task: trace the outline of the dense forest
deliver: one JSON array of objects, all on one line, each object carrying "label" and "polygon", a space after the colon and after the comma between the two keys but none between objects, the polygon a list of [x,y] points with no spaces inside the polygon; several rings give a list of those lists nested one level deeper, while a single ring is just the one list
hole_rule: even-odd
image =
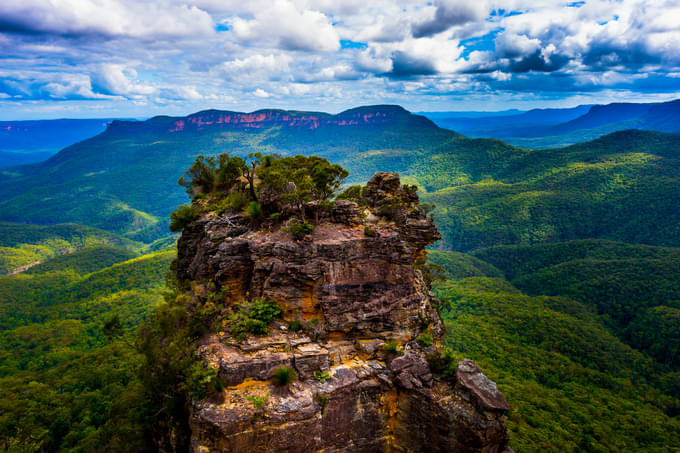
[{"label": "dense forest", "polygon": [[[680,446],[680,262],[679,136],[639,131],[620,132],[592,142],[554,150],[530,151],[491,140],[471,140],[436,128],[434,136],[423,133],[404,142],[394,130],[383,130],[345,158],[348,144],[339,139],[326,155],[351,170],[348,182],[362,182],[376,170],[402,171],[406,182],[419,188],[422,201],[436,205],[432,213],[444,239],[427,253],[434,272],[434,286],[448,331],[446,341],[450,361],[471,357],[499,387],[511,404],[508,422],[514,451],[673,451]],[[168,179],[161,187],[169,187],[188,168],[182,185],[196,201],[171,213],[186,195],[153,212],[144,210],[154,204],[158,186],[152,177],[135,186],[134,174],[120,182],[113,197],[111,175],[97,175],[96,153],[81,162],[78,178],[109,183],[108,190],[84,188],[81,206],[62,193],[54,193],[54,203],[38,212],[36,203],[59,185],[71,188],[81,183],[65,178],[3,200],[14,220],[75,220],[89,225],[29,226],[7,222],[0,224],[0,388],[0,451],[138,451],[148,446],[147,421],[158,411],[149,388],[143,333],[178,313],[166,281],[176,247],[167,225],[177,232],[196,215],[194,205],[247,210],[255,218],[266,219],[277,212],[249,194],[249,185],[267,181],[279,192],[308,162],[285,155],[274,165],[262,155],[244,153],[246,139],[222,136],[221,147],[238,140],[236,152],[220,159],[214,138],[198,132],[191,137],[205,154],[191,166],[185,156],[168,158],[183,171],[162,167],[159,175]],[[321,198],[312,174],[304,172],[286,200],[290,209]],[[261,133],[246,135],[251,144],[280,149],[295,143],[295,134],[264,137]],[[50,177],[80,158],[78,146],[66,150],[39,172]],[[112,129],[106,149],[159,138],[148,131],[133,137]],[[246,195],[218,201],[209,192],[224,189],[226,184],[242,184]],[[320,131],[313,137],[303,137],[311,153],[314,142],[331,140]],[[23,180],[28,186],[39,176],[26,174]],[[154,145],[166,151],[180,142]],[[314,212],[303,222],[314,225]],[[97,141],[79,145],[96,149]],[[197,175],[208,177],[199,188]],[[322,174],[335,167],[321,165]]]}]

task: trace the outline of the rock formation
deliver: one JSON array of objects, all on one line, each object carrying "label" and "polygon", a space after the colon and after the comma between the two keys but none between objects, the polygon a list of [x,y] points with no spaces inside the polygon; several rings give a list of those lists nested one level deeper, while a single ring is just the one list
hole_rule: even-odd
[{"label": "rock formation", "polygon": [[[217,215],[208,212],[186,227],[178,245],[177,278],[192,283],[192,304],[199,306],[209,292],[217,294],[228,310],[245,300],[264,299],[274,301],[282,309],[282,318],[272,322],[267,335],[234,336],[228,328],[208,333],[198,342],[199,355],[216,370],[224,388],[209,397],[191,400],[189,413],[190,452],[479,452],[492,453],[509,451],[505,419],[508,404],[495,386],[472,361],[463,360],[449,380],[434,376],[427,361],[435,352],[444,331],[433,297],[416,263],[424,261],[424,247],[440,237],[432,221],[418,208],[416,191],[401,185],[397,174],[377,173],[363,190],[361,203],[338,200],[308,236],[296,242],[284,222],[267,222],[256,226],[242,214]],[[276,386],[269,380],[274,370],[284,365],[295,370],[298,378],[286,386]]]},{"label": "rock formation", "polygon": [[169,117],[161,116],[142,122],[114,120],[107,130],[119,133],[133,134],[145,131],[169,132],[174,133],[184,131],[198,131],[212,129],[239,130],[255,130],[276,127],[301,130],[310,130],[345,127],[357,128],[366,127],[374,128],[388,126],[395,127],[405,122],[412,127],[436,127],[430,120],[422,116],[414,115],[399,106],[393,105],[358,107],[335,115],[319,112],[302,112],[266,109],[248,113],[231,111],[209,110],[199,112],[183,117]]}]

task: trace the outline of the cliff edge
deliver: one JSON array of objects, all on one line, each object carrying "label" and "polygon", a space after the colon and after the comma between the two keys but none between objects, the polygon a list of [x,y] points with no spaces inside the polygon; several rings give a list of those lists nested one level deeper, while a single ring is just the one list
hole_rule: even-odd
[{"label": "cliff edge", "polygon": [[198,355],[216,373],[220,388],[203,398],[190,398],[188,413],[188,445],[191,452],[473,452],[497,453],[510,451],[504,413],[510,408],[494,383],[469,359],[459,363],[453,376],[442,377],[432,372],[430,364],[437,356],[437,348],[444,333],[436,302],[424,275],[425,247],[440,237],[432,220],[419,208],[415,190],[401,184],[396,173],[377,173],[353,200],[337,200],[323,212],[312,231],[297,235],[290,220],[269,219],[257,222],[243,214],[205,212],[185,227],[178,244],[177,278],[189,287],[187,309],[196,316],[209,312],[213,328],[198,340]]}]

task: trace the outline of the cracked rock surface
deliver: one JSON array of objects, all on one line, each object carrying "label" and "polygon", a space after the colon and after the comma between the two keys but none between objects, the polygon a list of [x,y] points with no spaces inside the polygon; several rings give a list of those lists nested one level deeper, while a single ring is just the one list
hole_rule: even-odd
[{"label": "cracked rock surface", "polygon": [[[198,343],[198,353],[217,373],[225,389],[204,399],[191,401],[189,419],[191,452],[474,452],[497,453],[510,451],[505,421],[508,405],[494,383],[469,359],[459,363],[455,377],[446,381],[432,374],[426,357],[438,347],[444,330],[435,308],[433,296],[414,263],[424,256],[424,247],[440,237],[431,219],[418,210],[416,193],[403,189],[396,173],[377,173],[365,189],[367,207],[340,200],[309,236],[297,242],[279,226],[257,229],[242,215],[222,217],[209,213],[186,227],[180,240],[177,269],[179,280],[208,283],[221,290],[227,306],[246,299],[265,298],[276,302],[283,310],[283,319],[270,324],[268,335],[236,339],[227,332],[210,332]],[[283,388],[270,383],[272,371],[281,365],[296,369],[298,379]],[[426,348],[415,340],[427,330],[436,344]],[[287,327],[290,320],[297,320],[308,328],[293,332]],[[364,226],[369,221],[375,234],[366,236]]]}]

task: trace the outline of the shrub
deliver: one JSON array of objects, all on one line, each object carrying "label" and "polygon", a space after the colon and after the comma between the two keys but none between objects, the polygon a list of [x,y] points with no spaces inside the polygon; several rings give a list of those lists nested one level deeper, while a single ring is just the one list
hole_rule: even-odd
[{"label": "shrub", "polygon": [[266,394],[266,395],[258,397],[258,396],[251,395],[247,395],[246,398],[249,401],[258,409],[262,409],[269,399],[269,393]]},{"label": "shrub", "polygon": [[301,240],[305,235],[309,234],[314,230],[314,226],[306,222],[302,222],[293,220],[288,227],[282,229],[285,231],[290,232],[293,236],[296,241]]},{"label": "shrub", "polygon": [[249,217],[253,219],[256,219],[261,217],[263,213],[261,204],[259,202],[255,201],[251,201],[245,210],[245,214]]},{"label": "shrub", "polygon": [[331,379],[331,376],[327,371],[317,370],[313,372],[314,377],[320,382],[324,384],[327,380]]},{"label": "shrub", "polygon": [[271,378],[273,383],[278,386],[285,386],[290,384],[297,378],[297,374],[295,370],[289,367],[285,366],[280,366],[273,371]]},{"label": "shrub", "polygon": [[447,276],[445,271],[443,267],[435,263],[426,261],[426,258],[422,258],[417,260],[414,267],[420,271],[427,286],[431,287],[433,283],[437,283],[446,281]]},{"label": "shrub", "polygon": [[288,330],[294,332],[301,331],[304,327],[304,325],[298,320],[293,320],[288,323]]},{"label": "shrub", "polygon": [[434,341],[432,333],[428,330],[420,334],[417,338],[417,342],[424,346],[428,347],[433,345]]},{"label": "shrub", "polygon": [[281,315],[281,308],[275,303],[266,299],[258,299],[250,303],[245,303],[240,305],[237,312],[234,317],[230,332],[238,338],[244,338],[246,333],[257,334],[266,334],[268,326],[273,320]]},{"label": "shrub", "polygon": [[454,379],[457,367],[457,362],[462,358],[457,358],[451,350],[447,349],[443,353],[438,350],[426,357],[432,373],[440,375],[446,379]]},{"label": "shrub", "polygon": [[250,199],[245,193],[237,191],[228,195],[224,200],[226,207],[230,208],[236,211],[241,211],[247,206],[250,201]]},{"label": "shrub", "polygon": [[362,198],[362,186],[358,185],[354,185],[349,187],[339,194],[337,195],[336,199],[341,200],[345,200],[357,202],[359,204],[361,204]]},{"label": "shrub", "polygon": [[201,399],[209,392],[220,391],[222,388],[221,382],[217,376],[218,369],[209,368],[205,367],[203,363],[192,363],[186,372],[186,376],[184,385],[191,397]]},{"label": "shrub", "polygon": [[398,350],[398,346],[396,342],[392,340],[387,342],[382,346],[382,348],[383,352],[392,354],[397,352]]},{"label": "shrub", "polygon": [[253,303],[250,309],[250,315],[251,317],[262,321],[268,324],[281,315],[281,310],[279,306],[274,302],[266,299],[256,299]]},{"label": "shrub", "polygon": [[368,225],[364,225],[364,235],[368,237],[378,237],[379,235],[378,233],[372,226]]},{"label": "shrub", "polygon": [[169,227],[171,232],[181,232],[187,224],[195,220],[199,217],[198,213],[192,206],[186,205],[181,205],[173,212],[170,215],[171,222]]}]

